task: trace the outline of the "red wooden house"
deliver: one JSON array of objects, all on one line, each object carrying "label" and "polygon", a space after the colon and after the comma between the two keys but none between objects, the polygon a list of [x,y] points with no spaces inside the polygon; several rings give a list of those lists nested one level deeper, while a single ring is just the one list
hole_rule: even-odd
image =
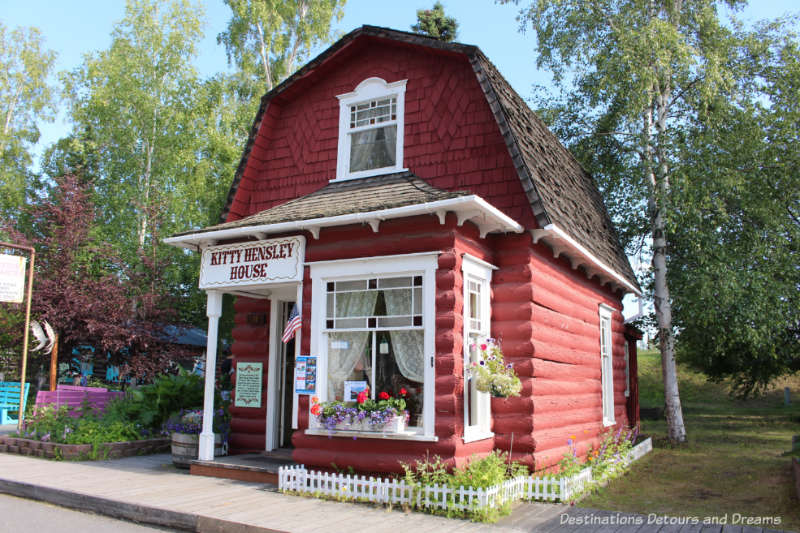
[{"label": "red wooden house", "polygon": [[[233,354],[237,373],[230,446],[235,453],[293,447],[292,459],[305,465],[351,467],[368,471],[398,471],[399,465],[430,453],[458,466],[471,456],[499,449],[539,470],[559,462],[572,435],[582,455],[606,429],[638,422],[635,331],[624,326],[621,300],[626,292],[639,293],[638,284],[593,180],[522,100],[478,48],[367,25],[350,33],[263,97],[224,211],[224,223],[170,237],[166,242],[202,252],[201,287],[208,291],[209,358],[216,358],[214,343],[222,293],[236,294]],[[344,399],[360,384],[369,384],[372,394],[404,388],[411,394],[409,428],[393,434],[354,434],[309,427],[309,395],[294,393],[292,374],[297,356],[317,356],[317,394],[323,400]],[[475,338],[497,337],[524,385],[520,397],[494,400],[476,390],[467,372]],[[280,336],[294,304],[301,310],[302,330],[286,345]],[[209,424],[201,437],[201,458],[211,459]]]}]

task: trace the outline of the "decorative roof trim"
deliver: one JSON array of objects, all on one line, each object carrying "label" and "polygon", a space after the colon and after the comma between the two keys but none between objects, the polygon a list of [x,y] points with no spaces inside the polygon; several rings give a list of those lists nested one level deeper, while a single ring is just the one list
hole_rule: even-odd
[{"label": "decorative roof trim", "polygon": [[524,231],[524,227],[477,195],[469,195],[450,199],[374,211],[269,224],[254,225],[207,231],[201,231],[163,239],[163,243],[193,250],[214,244],[221,240],[248,238],[263,239],[266,235],[296,231],[308,231],[318,240],[320,228],[356,224],[369,224],[374,233],[378,231],[380,222],[384,220],[429,214],[438,215],[440,223],[444,223],[443,212],[452,211],[456,213],[459,226],[469,220],[479,227],[481,238],[492,232],[509,232],[520,233]]},{"label": "decorative roof trim", "polygon": [[563,255],[569,258],[572,268],[576,269],[583,267],[589,278],[596,276],[601,279],[603,284],[608,283],[614,290],[620,289],[626,292],[630,292],[638,296],[642,296],[641,290],[630,282],[626,278],[602,261],[560,228],[552,223],[541,229],[530,230],[534,244],[542,241],[551,247],[555,258]]}]

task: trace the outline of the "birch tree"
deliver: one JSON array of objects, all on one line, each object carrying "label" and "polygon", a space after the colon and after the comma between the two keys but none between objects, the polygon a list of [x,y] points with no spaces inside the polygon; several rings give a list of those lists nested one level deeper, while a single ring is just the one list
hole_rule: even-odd
[{"label": "birch tree", "polygon": [[38,120],[51,121],[54,116],[54,91],[48,80],[57,55],[45,47],[39,30],[35,28],[19,28],[9,31],[0,21],[0,119],[3,127],[0,131],[0,216],[9,217],[23,205],[27,177],[32,160],[31,151],[39,139]]},{"label": "birch tree", "polygon": [[733,91],[735,73],[730,66],[740,43],[732,30],[721,22],[718,9],[736,9],[745,3],[740,0],[534,0],[520,12],[523,26],[532,28],[538,40],[538,66],[551,69],[556,84],[564,91],[563,107],[573,120],[569,128],[574,135],[602,137],[607,145],[612,145],[616,166],[626,169],[612,188],[625,195],[625,204],[636,220],[645,223],[652,256],[652,290],[661,356],[669,440],[682,443],[686,438],[676,372],[674,327],[668,274],[669,224],[674,207],[671,203],[674,169],[680,162],[680,141],[687,125],[708,115],[717,95]]},{"label": "birch tree", "polygon": [[199,84],[192,62],[197,54],[197,44],[202,36],[202,9],[186,0],[173,0],[169,3],[152,0],[128,0],[125,17],[113,30],[110,48],[87,56],[83,65],[65,77],[65,86],[76,133],[90,132],[100,161],[95,182],[98,205],[105,220],[105,232],[111,241],[118,243],[128,262],[135,263],[135,255],[143,253],[146,247],[155,252],[157,244],[152,237],[159,224],[166,224],[166,230],[199,222],[196,210],[189,209],[206,190],[204,184],[198,183],[192,170],[196,160],[196,142],[191,128],[194,109],[193,97]]},{"label": "birch tree", "polygon": [[224,0],[233,13],[225,31],[218,36],[218,42],[224,45],[230,62],[234,63],[241,71],[255,77],[268,91],[290,74],[307,59],[310,52],[315,46],[331,41],[331,21],[341,19],[346,0]]}]

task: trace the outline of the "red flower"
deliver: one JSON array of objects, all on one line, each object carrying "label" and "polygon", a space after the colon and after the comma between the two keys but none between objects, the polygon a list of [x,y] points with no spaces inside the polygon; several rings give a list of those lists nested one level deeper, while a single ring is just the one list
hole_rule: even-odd
[{"label": "red flower", "polygon": [[318,403],[314,403],[316,404],[313,404],[310,410],[310,411],[313,415],[317,416],[320,414],[321,408],[320,404]]},{"label": "red flower", "polygon": [[387,392],[383,391],[380,393],[379,394],[379,399],[382,400],[387,400],[391,397],[390,396]]},{"label": "red flower", "polygon": [[487,345],[485,344],[481,344],[481,350],[485,351],[487,349]]},{"label": "red flower", "polygon": [[358,393],[357,398],[357,404],[361,404],[365,403],[369,389],[367,388]]},{"label": "red flower", "polygon": [[407,394],[407,390],[405,388],[401,388],[399,392],[400,395],[402,396],[406,396]]}]

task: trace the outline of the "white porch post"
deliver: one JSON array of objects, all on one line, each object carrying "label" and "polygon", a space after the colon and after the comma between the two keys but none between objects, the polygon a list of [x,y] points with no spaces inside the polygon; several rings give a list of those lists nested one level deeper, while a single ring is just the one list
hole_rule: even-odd
[{"label": "white porch post", "polygon": [[213,425],[216,361],[218,338],[218,326],[222,308],[222,293],[214,290],[207,290],[207,312],[208,320],[207,343],[205,370],[205,381],[202,431],[199,436],[199,450],[198,459],[209,461],[214,459],[214,440]]}]

